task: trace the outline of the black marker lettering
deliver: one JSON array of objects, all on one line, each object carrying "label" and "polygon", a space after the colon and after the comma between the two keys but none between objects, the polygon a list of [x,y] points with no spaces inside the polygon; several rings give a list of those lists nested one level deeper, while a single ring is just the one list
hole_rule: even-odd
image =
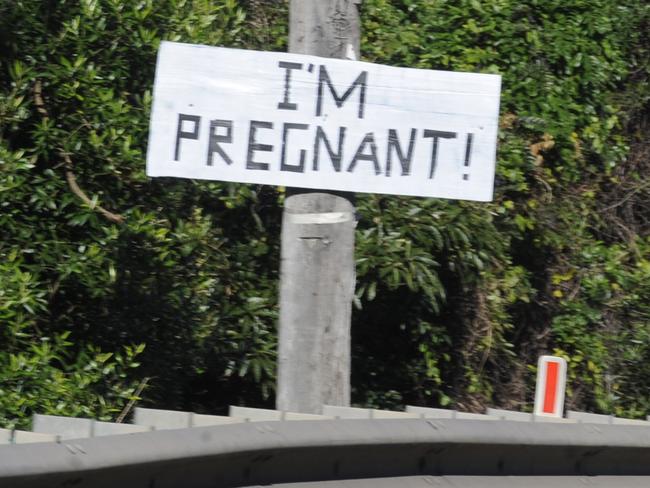
[{"label": "black marker lettering", "polygon": [[473,139],[473,134],[468,132],[467,136],[466,149],[464,165],[465,171],[463,175],[463,180],[469,180],[469,172],[468,174],[470,164],[471,154]]},{"label": "black marker lettering", "polygon": [[416,134],[417,133],[416,129],[411,129],[411,132],[407,154],[405,157],[398,138],[397,130],[393,129],[389,129],[387,150],[386,175],[387,177],[391,175],[392,151],[393,148],[401,165],[402,171],[402,176],[408,176],[410,173],[410,168],[414,150]]},{"label": "black marker lettering", "polygon": [[265,121],[251,121],[250,124],[247,152],[246,165],[246,169],[259,170],[269,170],[269,163],[262,163],[253,161],[254,151],[262,151],[269,152],[273,150],[273,146],[272,145],[257,143],[255,139],[256,132],[258,128],[271,129],[273,128],[273,123]]},{"label": "black marker lettering", "polygon": [[[180,140],[182,139],[197,140],[199,137],[199,130],[201,117],[199,116],[183,114],[179,114],[175,147],[175,153],[174,160],[177,161],[179,160],[180,147]],[[194,125],[192,131],[183,131],[183,121],[193,122]]]},{"label": "black marker lettering", "polygon": [[316,116],[320,116],[322,112],[323,94],[323,84],[326,83],[333,97],[337,107],[341,107],[357,86],[360,86],[358,114],[358,118],[364,118],[365,99],[366,95],[367,77],[367,71],[363,71],[346,91],[343,95],[339,97],[324,65],[320,65],[319,75],[317,97]]},{"label": "black marker lettering", "polygon": [[[225,162],[229,165],[233,163],[232,159],[224,152],[219,143],[232,143],[233,122],[230,120],[221,120],[217,119],[210,122],[209,137],[207,160],[207,165],[212,167],[213,161],[213,153],[217,152]],[[220,135],[217,133],[219,128],[226,128],[226,135]]]},{"label": "black marker lettering", "polygon": [[346,127],[339,127],[338,151],[334,152],[326,135],[321,126],[317,126],[314,144],[313,171],[319,171],[319,163],[320,143],[323,141],[335,171],[340,173],[341,167],[341,162],[343,154],[343,145],[346,131]]},{"label": "black marker lettering", "polygon": [[[369,161],[373,162],[376,176],[381,173],[377,155],[377,148],[375,143],[374,134],[371,132],[366,134],[363,140],[359,146],[347,170],[348,172],[352,172],[356,165],[357,161]],[[364,154],[365,149],[369,145],[371,154]]]},{"label": "black marker lettering", "polygon": [[286,68],[285,79],[284,96],[284,100],[278,104],[278,109],[289,110],[297,110],[297,104],[289,102],[290,96],[291,71],[295,69],[297,70],[302,69],[302,64],[298,63],[279,61],[279,68]]},{"label": "black marker lettering", "polygon": [[303,173],[305,169],[306,150],[302,149],[300,151],[299,165],[292,165],[286,164],[287,141],[288,139],[289,130],[293,129],[302,130],[307,130],[310,126],[306,124],[289,123],[285,123],[283,127],[281,158],[280,170],[283,171],[298,172]]},{"label": "black marker lettering", "polygon": [[452,139],[457,137],[457,133],[453,132],[449,132],[432,130],[424,130],[423,138],[433,138],[432,149],[431,163],[429,175],[429,179],[433,179],[435,172],[437,164],[437,160],[438,142],[440,138]]}]

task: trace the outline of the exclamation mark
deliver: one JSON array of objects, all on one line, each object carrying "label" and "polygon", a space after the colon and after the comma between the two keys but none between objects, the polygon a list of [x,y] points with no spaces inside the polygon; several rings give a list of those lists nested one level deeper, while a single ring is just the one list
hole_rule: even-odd
[{"label": "exclamation mark", "polygon": [[469,180],[469,175],[468,171],[470,164],[472,146],[473,138],[473,134],[468,132],[467,136],[466,149],[464,164],[465,172],[463,175],[463,180]]}]

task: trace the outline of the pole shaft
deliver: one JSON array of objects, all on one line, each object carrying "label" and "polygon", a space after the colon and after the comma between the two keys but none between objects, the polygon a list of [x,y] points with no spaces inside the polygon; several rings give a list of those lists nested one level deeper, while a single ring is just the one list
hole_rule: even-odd
[{"label": "pole shaft", "polygon": [[[355,283],[354,260],[354,246],[355,212],[352,195],[333,192],[319,192],[291,189],[285,201],[281,241],[280,308],[278,356],[278,379],[276,404],[278,409],[308,413],[321,413],[322,404],[350,405],[350,331],[351,309]],[[289,46],[290,52],[340,58],[356,58],[359,51],[359,20],[356,5],[359,0],[291,0]]]}]

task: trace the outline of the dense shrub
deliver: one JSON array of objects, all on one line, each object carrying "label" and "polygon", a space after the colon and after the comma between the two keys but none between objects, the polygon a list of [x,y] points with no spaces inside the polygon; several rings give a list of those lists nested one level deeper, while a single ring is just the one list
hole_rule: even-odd
[{"label": "dense shrub", "polygon": [[[630,415],[649,414],[650,242],[648,231],[648,85],[650,10],[641,0],[452,1],[366,0],[362,6],[362,53],[365,60],[401,66],[497,73],[503,76],[496,196],[490,204],[372,195],[358,197],[357,288],[353,329],[353,390],[356,403],[386,407],[415,403],[477,409],[487,404],[526,409],[531,399],[532,368],[539,353],[559,353],[569,360],[571,384],[567,402],[573,407]],[[144,160],[156,49],[162,39],[278,51],[286,46],[286,2],[218,0],[47,0],[0,2],[0,324],[3,341],[0,350],[0,421],[23,424],[33,410],[110,417],[122,408],[142,379],[149,378],[143,401],[162,407],[218,411],[230,403],[272,406],[275,364],[279,243],[282,188],[146,178]]]}]

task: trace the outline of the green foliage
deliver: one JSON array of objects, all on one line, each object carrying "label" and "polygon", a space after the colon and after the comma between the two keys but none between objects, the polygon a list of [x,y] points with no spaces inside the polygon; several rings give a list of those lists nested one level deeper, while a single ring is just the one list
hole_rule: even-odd
[{"label": "green foliage", "polygon": [[[451,397],[459,408],[480,409],[488,403],[513,408],[529,406],[533,376],[526,364],[534,364],[537,354],[555,352],[568,358],[572,385],[568,400],[570,406],[631,415],[647,414],[648,382],[637,372],[645,371],[650,314],[647,304],[648,212],[639,202],[648,201],[641,157],[629,148],[636,128],[647,118],[649,87],[647,37],[650,9],[644,2],[582,1],[407,1],[370,0],[363,3],[363,54],[370,61],[396,65],[502,74],[502,111],[495,200],[491,205],[385,198],[378,211],[376,196],[361,200],[360,210],[369,229],[360,231],[359,251],[372,256],[371,274],[361,267],[359,290],[365,292],[366,308],[382,300],[382,321],[394,324],[385,334],[399,334],[399,330],[417,330],[423,322],[431,324],[437,338],[411,336],[411,341],[421,339],[419,364],[406,363],[396,372],[381,364],[383,356],[369,363],[362,349],[364,375],[374,389],[382,386],[371,378],[401,377],[403,401],[442,403]],[[383,241],[389,252],[378,252],[365,241],[386,228],[404,240],[410,256],[426,255],[434,278],[423,284],[415,268],[396,294],[394,277],[375,287],[377,270],[405,267],[412,262],[404,256],[400,264],[394,256],[392,240]],[[422,377],[428,378],[436,394],[422,397]],[[631,93],[647,103],[632,108],[625,95]],[[378,396],[359,390],[359,403]],[[417,361],[412,345],[404,355]],[[413,280],[424,285],[426,293],[410,284]],[[412,307],[412,300],[420,300],[428,305]]]},{"label": "green foliage", "polygon": [[[365,60],[393,65],[502,74],[503,84],[495,198],[490,204],[366,195],[358,197],[357,288],[353,321],[353,398],[358,404],[394,408],[409,402],[477,410],[486,405],[528,409],[532,395],[532,367],[540,353],[556,352],[569,359],[570,407],[641,416],[649,411],[650,305],[650,230],[647,144],[650,60],[650,7],[640,0],[521,0],[365,0],[362,5],[362,54]],[[271,405],[274,388],[281,191],[261,186],[146,178],[144,162],[156,51],[162,39],[274,51],[286,49],[287,2],[218,0],[83,0],[0,2],[0,296],[0,422],[23,425],[33,411],[108,418],[123,407],[142,378],[151,377],[143,401],[157,406],[217,412],[230,403]]]},{"label": "green foliage", "polygon": [[[558,313],[553,319],[552,327],[558,343],[556,352],[567,357],[572,367],[571,374],[574,379],[573,401],[590,402],[602,411],[629,414],[645,414],[650,406],[645,389],[646,382],[643,376],[648,371],[645,367],[650,351],[648,347],[650,313],[647,306],[649,296],[650,262],[633,254],[630,249],[618,244],[608,246],[600,241],[584,245],[576,262],[566,267],[565,272],[552,275],[553,293],[560,301]],[[640,242],[641,246],[646,249],[644,254],[648,257],[648,243]]]},{"label": "green foliage", "polygon": [[140,366],[134,359],[144,347],[133,348],[127,347],[122,354],[104,353],[90,345],[72,356],[70,352],[71,343],[67,341],[68,332],[52,337],[32,337],[29,345],[25,344],[24,349],[16,352],[3,351],[0,355],[0,423],[5,426],[27,428],[32,413],[89,417],[105,420],[114,420],[117,415],[134,396],[136,385],[130,377],[130,371]]},{"label": "green foliage", "polygon": [[[8,338],[24,333],[26,342],[18,350],[2,345],[2,366],[15,364],[11,353],[40,374],[32,376],[29,401],[7,413],[19,422],[35,409],[106,417],[127,395],[132,381],[151,376],[146,397],[173,408],[198,403],[197,409],[213,407],[214,385],[221,387],[216,406],[223,406],[222,392],[234,402],[247,396],[262,400],[272,394],[274,364],[276,243],[265,230],[279,219],[276,193],[269,189],[177,181],[150,181],[145,175],[144,158],[156,52],[161,39],[198,43],[240,45],[244,34],[245,11],[234,1],[58,1],[48,2],[22,1],[0,4],[0,220],[4,235],[0,247],[0,320]],[[142,365],[135,373],[119,364],[131,364],[129,354],[118,355],[124,346],[147,343],[140,357]],[[99,351],[117,351],[107,368],[83,368]],[[72,375],[80,387],[66,394]],[[58,394],[62,398],[59,406],[48,404]]]}]

